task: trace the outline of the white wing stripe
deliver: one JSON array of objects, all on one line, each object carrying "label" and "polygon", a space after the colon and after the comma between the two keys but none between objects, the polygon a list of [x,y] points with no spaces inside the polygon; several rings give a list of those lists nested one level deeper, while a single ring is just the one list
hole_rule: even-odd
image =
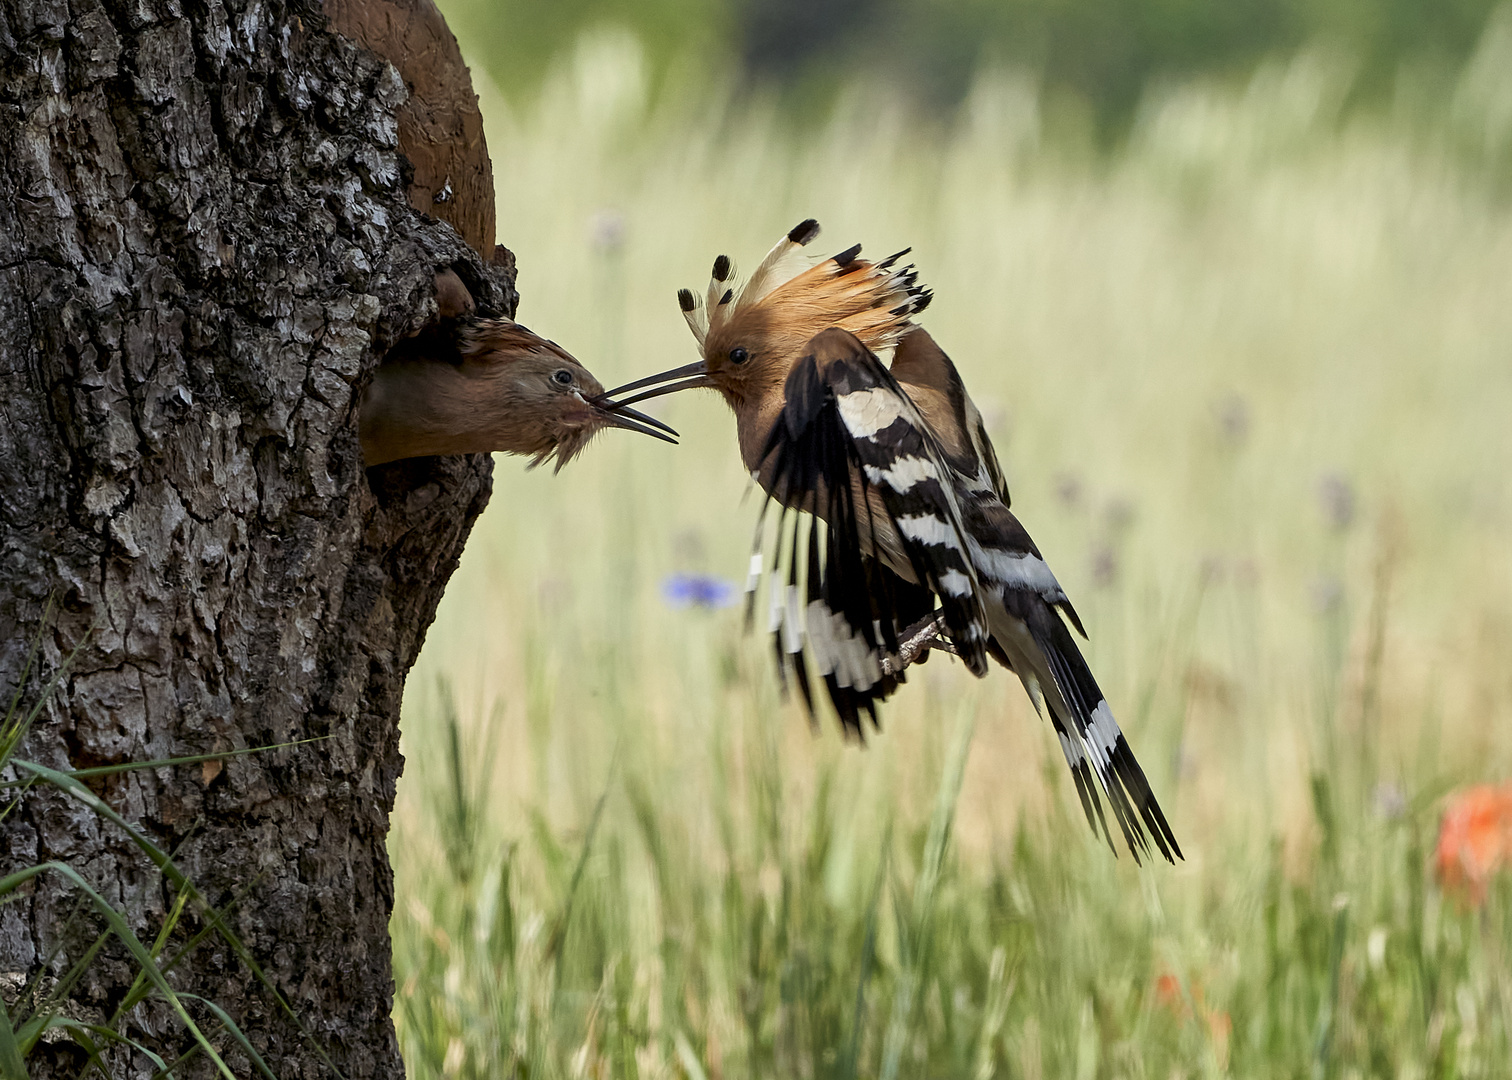
[{"label": "white wing stripe", "polygon": [[1056,731],[1067,762],[1073,771],[1077,768],[1082,758],[1082,752],[1077,742],[1073,741],[1065,731]]},{"label": "white wing stripe", "polygon": [[950,570],[940,577],[939,582],[940,587],[951,596],[962,597],[970,595],[972,590],[972,584],[970,579],[967,575],[956,570]]},{"label": "white wing stripe", "polygon": [[821,675],[833,674],[839,686],[865,691],[881,679],[880,664],[862,638],[855,634],[844,618],[830,610],[821,599],[808,603],[807,610],[810,643]]},{"label": "white wing stripe", "polygon": [[833,637],[828,607],[821,601],[817,600],[809,603],[807,607],[806,627],[810,646],[820,677],[831,675],[835,671],[837,647]]},{"label": "white wing stripe", "polygon": [[927,514],[919,514],[896,518],[897,529],[905,536],[918,543],[948,547],[960,551],[960,542],[957,533],[950,523],[936,516]]},{"label": "white wing stripe", "polygon": [[835,400],[842,420],[853,437],[870,439],[906,414],[907,405],[898,394],[886,387],[874,387],[837,396]]},{"label": "white wing stripe", "polygon": [[789,585],[784,590],[786,602],[785,610],[782,617],[782,640],[784,651],[790,654],[795,654],[801,651],[802,644],[800,631],[798,591],[796,586]]},{"label": "white wing stripe", "polygon": [[915,457],[899,458],[889,467],[885,469],[870,465],[864,467],[867,478],[874,485],[886,484],[898,493],[905,493],[915,485],[926,480],[939,479],[939,473],[932,462],[925,458]]}]

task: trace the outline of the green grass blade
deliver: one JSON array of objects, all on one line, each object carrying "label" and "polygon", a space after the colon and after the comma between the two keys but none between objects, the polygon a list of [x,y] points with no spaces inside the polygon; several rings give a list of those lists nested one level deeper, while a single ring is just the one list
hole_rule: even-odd
[{"label": "green grass blade", "polygon": [[884,829],[877,868],[867,904],[861,961],[852,1014],[851,1033],[844,1062],[840,1072],[841,1080],[855,1080],[858,1074],[861,1040],[866,1011],[866,988],[872,976],[876,958],[877,935],[880,907],[891,859],[892,825],[890,820]]},{"label": "green grass blade", "polygon": [[[158,1070],[163,1072],[167,1067],[162,1058],[140,1042],[102,1025],[92,1024],[57,1016],[49,1026],[69,1031],[77,1037],[86,1033],[104,1040],[128,1046],[149,1059]],[[108,1075],[95,1054],[91,1061],[104,1075]]]},{"label": "green grass blade", "polygon": [[190,882],[174,864],[167,854],[88,788],[67,774],[20,758],[11,763],[19,769],[33,774],[65,792],[101,816],[115,824],[127,833],[128,837],[174,885],[180,888],[192,888]]},{"label": "green grass blade", "polygon": [[173,1080],[174,1070],[194,1059],[199,1054],[199,1048],[196,1046],[191,1048],[171,1063],[163,1065],[152,1075],[151,1080]]},{"label": "green grass blade", "polygon": [[559,985],[561,972],[562,947],[567,934],[575,902],[594,843],[613,782],[613,768],[610,777],[597,801],[584,837],[583,844],[566,892],[560,911],[546,948],[546,956],[553,960]]},{"label": "green grass blade", "polygon": [[31,762],[15,759],[11,764],[31,772],[69,794],[125,831],[131,840],[177,888],[190,892],[202,905],[199,914],[211,922],[263,987],[272,995],[283,1011],[301,1032],[317,1056],[339,1079],[343,1076],[325,1050],[305,1027],[281,993],[224,920],[200,900],[198,890],[167,854],[86,787],[68,775]]},{"label": "green grass blade", "polygon": [[[191,894],[188,890],[180,889],[168,915],[163,921],[150,952],[156,965],[163,949],[182,916]],[[146,996],[148,984],[140,971],[131,986],[127,991],[111,1017],[112,1024],[119,1020],[121,1016],[136,1006]],[[159,969],[166,974],[167,968],[160,965]]]},{"label": "green grass blade", "polygon": [[[143,770],[203,763],[270,751],[296,747],[331,739],[332,735],[324,735],[290,742],[185,756],[124,763],[76,770],[60,771],[60,775],[79,780],[84,780]],[[11,780],[0,782],[0,790],[26,786],[34,781],[28,780]]]},{"label": "green grass blade", "polygon": [[278,1079],[238,1026],[225,1010],[215,1003],[198,995],[184,993],[182,997],[199,1002],[216,1016],[257,1067],[258,1071],[270,1080]]},{"label": "green grass blade", "polygon": [[[24,1054],[29,1054],[35,1042],[56,1012],[50,1007],[63,1001],[86,972],[100,951],[109,940],[111,933],[107,930],[95,939],[80,958],[76,960],[42,1000],[36,1003],[32,1016],[17,1034]],[[62,948],[61,942],[54,951],[55,956]]]},{"label": "green grass blade", "polygon": [[911,946],[899,978],[885,1039],[879,1080],[897,1080],[904,1050],[909,1040],[913,1011],[928,961],[935,901],[957,806],[976,717],[968,706],[960,712],[943,769],[927,836],[918,880],[914,887],[911,917],[908,921],[907,933]]},{"label": "green grass blade", "polygon": [[707,1075],[694,1050],[683,1031],[677,1030],[674,1034],[674,1045],[678,1061],[689,1080],[708,1080]]},{"label": "green grass blade", "polygon": [[6,1080],[27,1080],[29,1075],[24,1062],[14,1029],[7,1011],[0,1002],[0,1072]]},{"label": "green grass blade", "polygon": [[146,948],[129,928],[122,917],[74,870],[66,864],[53,861],[27,868],[0,879],[0,897],[8,894],[29,880],[45,872],[57,873],[72,882],[90,899],[117,937],[132,954],[140,968],[171,1007],[192,1036],[203,1047],[226,1080],[235,1080],[234,1076],[185,1009],[176,993],[166,981]]}]

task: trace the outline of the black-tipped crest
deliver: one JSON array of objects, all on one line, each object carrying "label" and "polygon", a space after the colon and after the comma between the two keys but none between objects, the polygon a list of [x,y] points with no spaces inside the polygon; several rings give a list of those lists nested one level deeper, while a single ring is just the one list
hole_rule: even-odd
[{"label": "black-tipped crest", "polygon": [[841,267],[846,267],[853,263],[862,250],[862,245],[858,243],[838,254],[834,256],[834,262]]},{"label": "black-tipped crest", "polygon": [[786,234],[789,241],[801,246],[806,245],[818,236],[820,229],[819,223],[814,219],[810,218],[801,222]]},{"label": "black-tipped crest", "polygon": [[736,284],[736,263],[726,254],[713,261],[711,278],[705,291],[678,294],[683,313],[702,353],[713,339],[717,345],[732,322],[760,304],[769,312],[792,310],[816,326],[831,325],[859,334],[870,349],[886,351],[909,329],[908,316],[917,309],[911,302],[922,292],[913,266],[898,266],[907,249],[892,255],[881,265],[863,258],[861,243],[822,260],[806,257],[800,249],[820,234],[818,221],[808,218],[792,228],[767,253],[741,287]]},{"label": "black-tipped crest", "polygon": [[698,304],[694,294],[690,289],[684,288],[678,290],[678,299],[681,310],[685,312],[693,312]]}]

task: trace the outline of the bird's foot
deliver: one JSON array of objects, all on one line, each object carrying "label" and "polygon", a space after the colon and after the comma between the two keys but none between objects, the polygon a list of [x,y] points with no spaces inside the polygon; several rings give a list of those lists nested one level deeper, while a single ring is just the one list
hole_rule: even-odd
[{"label": "bird's foot", "polygon": [[943,613],[934,613],[907,628],[900,636],[897,656],[883,658],[881,667],[884,675],[895,675],[921,659],[928,650],[936,649],[957,655],[956,647],[944,635],[946,628]]}]

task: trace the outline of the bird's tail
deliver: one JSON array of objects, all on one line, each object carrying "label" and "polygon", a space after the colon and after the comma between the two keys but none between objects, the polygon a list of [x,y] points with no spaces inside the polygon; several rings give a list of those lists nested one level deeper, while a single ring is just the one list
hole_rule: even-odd
[{"label": "bird's tail", "polygon": [[1044,687],[1047,709],[1074,779],[1083,808],[1095,833],[1100,827],[1111,848],[1113,844],[1103,811],[1098,789],[1105,795],[1126,842],[1137,863],[1153,846],[1168,862],[1183,857],[1173,832],[1141,768],[1065,622],[1048,606],[1042,604],[1024,621],[1054,683],[1055,693]]}]

